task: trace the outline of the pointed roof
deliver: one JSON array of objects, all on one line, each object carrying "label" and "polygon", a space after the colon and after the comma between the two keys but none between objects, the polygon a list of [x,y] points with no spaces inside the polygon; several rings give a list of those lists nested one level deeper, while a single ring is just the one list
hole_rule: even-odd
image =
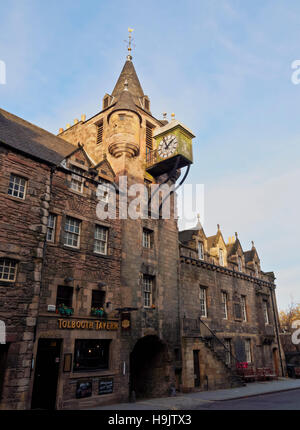
[{"label": "pointed roof", "polygon": [[192,240],[193,235],[195,235],[202,230],[203,234],[205,235],[202,225],[200,221],[200,217],[198,214],[198,221],[195,227],[194,227],[190,229],[179,232],[179,240],[183,243],[190,242],[188,241]]},{"label": "pointed roof", "polygon": [[140,115],[138,111],[132,95],[127,88],[127,84],[125,84],[125,87],[120,94],[116,103],[113,109],[108,116],[108,120],[112,113],[119,110],[129,110],[134,112],[138,114],[141,121],[141,119]]},{"label": "pointed roof", "polygon": [[112,93],[112,97],[119,98],[124,89],[125,83],[127,80],[128,84],[128,90],[134,98],[135,103],[139,104],[139,98],[144,98],[144,93],[140,83],[133,64],[131,60],[128,56],[126,61],[116,84]]}]

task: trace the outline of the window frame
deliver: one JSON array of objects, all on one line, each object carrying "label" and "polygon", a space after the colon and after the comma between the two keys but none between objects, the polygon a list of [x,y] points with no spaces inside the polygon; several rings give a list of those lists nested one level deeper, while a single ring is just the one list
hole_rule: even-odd
[{"label": "window frame", "polygon": [[247,322],[248,320],[247,309],[246,296],[242,295],[241,298],[241,302],[242,316],[243,322]]},{"label": "window frame", "polygon": [[[81,194],[83,193],[84,177],[80,176],[81,175],[82,175],[87,172],[86,171],[80,167],[76,166],[78,165],[70,164],[69,167],[71,174],[70,188],[71,190]],[[80,189],[78,189],[78,184],[80,184]],[[76,187],[72,186],[77,183]],[[77,172],[75,171],[78,170]]]},{"label": "window frame", "polygon": [[[66,285],[57,285],[56,294],[56,308],[57,308],[62,304],[69,308],[72,308],[73,304],[74,296],[74,288]],[[61,289],[69,292],[65,296],[70,295],[67,298],[68,303],[65,303],[66,299],[66,297],[62,297],[62,295],[59,295],[59,290]],[[62,301],[63,299],[64,301],[64,302]]]},{"label": "window frame", "polygon": [[224,261],[224,250],[220,248],[219,249],[219,265],[223,267],[224,267],[225,264],[224,263],[225,259]]},{"label": "window frame", "polygon": [[[203,317],[207,318],[207,291],[206,293],[207,288],[203,287],[200,286],[199,291],[200,309],[200,316]],[[201,293],[203,293],[203,297],[201,297]],[[204,310],[204,314],[202,313],[202,309]]]},{"label": "window frame", "polygon": [[[65,219],[64,230],[64,237],[63,242],[64,246],[75,249],[80,249],[81,230],[81,227],[82,221],[78,219],[67,215]],[[79,230],[79,232],[77,233],[66,230],[66,228],[68,220],[73,220],[78,222]],[[76,246],[66,243],[66,239],[67,235],[76,235],[78,240],[78,242]]]},{"label": "window frame", "polygon": [[[222,319],[228,320],[228,293],[224,291],[222,291],[221,294],[222,312],[223,314]],[[222,299],[225,298],[225,301]]]},{"label": "window frame", "polygon": [[[0,282],[5,282],[12,283],[16,282],[18,267],[18,261],[14,259],[5,257],[1,257],[0,260],[0,267],[2,267],[2,269],[0,272]],[[6,280],[3,276],[5,273],[5,268],[8,267],[8,277]],[[10,279],[12,265],[13,267],[13,275],[14,275],[13,279]],[[9,261],[9,265],[5,264]]]},{"label": "window frame", "polygon": [[[93,251],[95,254],[102,255],[108,255],[108,240],[109,228],[105,226],[97,224],[95,224],[94,232],[94,236]],[[104,231],[105,231],[105,240],[98,237],[96,237],[96,232],[101,229]],[[104,249],[105,247],[105,252],[102,252],[96,249],[96,244],[102,244],[104,243],[105,244]]]},{"label": "window frame", "polygon": [[[144,274],[143,275],[143,280],[142,278],[143,288],[143,308],[148,309],[152,307],[153,305],[153,290],[154,278],[151,276]],[[147,286],[147,290],[145,289]],[[147,305],[146,303],[147,301]]]},{"label": "window frame", "polygon": [[239,255],[238,258],[238,271],[241,272],[243,271],[242,260],[242,259]]},{"label": "window frame", "polygon": [[225,351],[225,363],[229,366],[231,366],[232,362],[231,361],[232,347],[232,343],[230,338],[226,338],[225,340],[224,338],[224,344],[226,348]]},{"label": "window frame", "polygon": [[[56,229],[57,219],[57,215],[52,213],[49,213],[47,225],[46,240],[46,241],[51,243],[55,243]],[[54,223],[53,221],[53,226],[49,226],[49,222],[51,217],[53,217]],[[50,230],[52,234],[51,236],[51,239],[48,239],[48,234]]]},{"label": "window frame", "polygon": [[143,228],[142,237],[142,245],[144,249],[152,249],[153,247],[153,231],[146,228]]},{"label": "window frame", "polygon": [[[251,339],[245,339],[245,357],[246,361],[248,364],[252,363],[252,356],[251,343]],[[250,357],[250,361],[249,359]]]},{"label": "window frame", "polygon": [[[74,340],[74,353],[73,368],[73,372],[76,373],[98,372],[104,370],[109,370],[110,366],[111,344],[112,339],[88,339],[80,338]],[[81,366],[81,368],[77,367],[76,368],[76,364],[80,358],[79,352],[78,354],[78,349],[80,349],[79,342],[81,342],[81,348],[87,350],[90,348],[90,350],[95,349],[94,345],[96,344],[101,345],[101,342],[105,348],[105,356],[104,363],[101,365],[90,367],[85,366]],[[82,358],[82,360],[87,360],[87,356]],[[87,346],[89,342],[90,342],[90,346]]]},{"label": "window frame", "polygon": [[268,308],[268,304],[267,300],[263,300],[263,309],[264,319],[265,325],[269,325],[270,323]]},{"label": "window frame", "polygon": [[[10,174],[9,183],[7,191],[7,195],[21,200],[25,200],[27,192],[28,181],[29,180],[24,177],[15,173],[11,172]],[[17,185],[18,187],[22,186],[24,189],[23,193],[23,197],[20,197],[20,190],[18,190],[17,195],[14,195],[14,191],[15,191],[14,185]],[[24,181],[24,184],[17,183],[16,184],[15,179],[19,179],[20,181]],[[12,183],[13,187],[11,189],[10,186]],[[11,190],[11,194],[10,192]]]},{"label": "window frame", "polygon": [[[199,260],[203,261],[204,259],[204,247],[203,242],[199,241],[198,242],[198,256]],[[201,253],[200,251],[201,249]]]}]

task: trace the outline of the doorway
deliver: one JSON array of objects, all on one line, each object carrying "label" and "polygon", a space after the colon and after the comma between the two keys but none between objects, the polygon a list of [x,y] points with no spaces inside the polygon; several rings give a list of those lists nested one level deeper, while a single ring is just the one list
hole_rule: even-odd
[{"label": "doorway", "polygon": [[168,350],[166,345],[155,335],[150,335],[142,338],[137,342],[130,356],[130,393],[134,390],[136,398],[147,398],[163,396],[167,395],[172,381],[175,384],[175,376],[173,377],[174,381],[170,379],[170,364],[168,358]]},{"label": "doorway", "polygon": [[36,360],[34,381],[32,397],[32,402],[31,409],[41,409],[54,410],[56,403],[56,397],[58,377],[60,359],[61,343],[61,339],[39,339]]},{"label": "doorway", "polygon": [[194,386],[196,387],[200,387],[200,374],[199,357],[199,350],[193,350],[193,354],[194,370]]},{"label": "doorway", "polygon": [[0,400],[1,402],[2,394],[2,390],[3,388],[5,375],[7,360],[9,345],[10,344],[0,344]]}]

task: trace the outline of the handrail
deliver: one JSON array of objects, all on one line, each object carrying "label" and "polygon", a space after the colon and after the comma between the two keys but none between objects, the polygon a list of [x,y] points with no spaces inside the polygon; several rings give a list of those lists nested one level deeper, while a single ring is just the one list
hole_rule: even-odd
[{"label": "handrail", "polygon": [[221,340],[218,336],[217,337],[213,330],[211,330],[209,326],[203,322],[199,316],[199,321],[205,326],[214,337],[223,347],[230,355],[238,365],[240,362],[235,356],[226,346]]}]

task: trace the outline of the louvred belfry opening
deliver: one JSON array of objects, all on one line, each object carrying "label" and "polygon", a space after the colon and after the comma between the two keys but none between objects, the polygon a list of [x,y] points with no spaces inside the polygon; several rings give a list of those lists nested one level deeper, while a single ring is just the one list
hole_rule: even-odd
[{"label": "louvred belfry opening", "polygon": [[103,123],[102,121],[99,125],[98,123],[97,134],[97,144],[101,144],[103,141]]}]

